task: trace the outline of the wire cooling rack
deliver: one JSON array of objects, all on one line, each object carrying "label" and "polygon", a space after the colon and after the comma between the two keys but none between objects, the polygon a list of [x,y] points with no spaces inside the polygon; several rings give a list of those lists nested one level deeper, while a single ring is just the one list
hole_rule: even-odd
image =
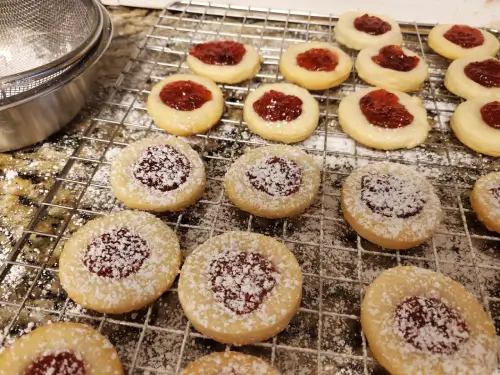
[{"label": "wire cooling rack", "polygon": [[[80,321],[98,328],[115,343],[128,374],[177,374],[189,362],[212,351],[222,351],[226,347],[196,333],[182,314],[175,286],[149,307],[125,315],[103,315],[81,308],[67,298],[57,279],[58,257],[62,247],[71,234],[89,220],[97,216],[125,208],[112,195],[108,182],[110,160],[129,143],[161,131],[153,123],[145,108],[145,102],[151,86],[170,73],[189,72],[184,58],[193,44],[214,39],[234,40],[255,45],[264,57],[261,71],[256,78],[238,85],[222,85],[227,108],[220,122],[206,134],[187,139],[201,153],[207,168],[207,189],[202,199],[186,211],[160,216],[177,232],[185,256],[208,238],[228,230],[254,231],[274,237],[286,243],[298,258],[305,276],[302,306],[289,327],[277,336],[263,343],[233,349],[256,355],[270,361],[284,374],[387,375],[374,360],[362,332],[359,317],[363,290],[382,271],[397,265],[414,265],[440,271],[460,282],[481,301],[500,327],[500,237],[484,228],[470,209],[469,193],[476,179],[489,171],[500,170],[500,160],[479,155],[460,144],[449,129],[449,118],[460,101],[443,87],[443,78],[448,62],[427,48],[426,38],[431,26],[411,23],[401,24],[406,47],[421,54],[430,66],[430,76],[419,93],[427,110],[432,129],[426,142],[415,149],[386,152],[367,149],[342,133],[337,120],[338,103],[345,95],[365,85],[353,71],[349,79],[339,87],[313,94],[320,104],[320,123],[314,135],[297,145],[311,154],[323,168],[322,188],[316,201],[302,216],[281,220],[270,220],[254,217],[233,207],[223,193],[222,179],[228,166],[247,150],[267,144],[265,140],[248,131],[242,117],[243,104],[247,94],[262,83],[279,81],[278,61],[283,50],[297,42],[319,40],[333,43],[332,30],[337,18],[326,15],[181,1],[165,9],[118,79],[115,88],[84,134],[80,142],[19,241],[0,266],[0,325],[3,329],[2,343],[7,344],[22,334],[50,321]],[[441,200],[444,212],[443,221],[436,235],[429,241],[414,249],[398,252],[386,251],[360,238],[345,222],[340,211],[339,196],[342,181],[357,166],[385,160],[413,165],[433,183]],[[355,51],[345,50],[355,59]]]}]

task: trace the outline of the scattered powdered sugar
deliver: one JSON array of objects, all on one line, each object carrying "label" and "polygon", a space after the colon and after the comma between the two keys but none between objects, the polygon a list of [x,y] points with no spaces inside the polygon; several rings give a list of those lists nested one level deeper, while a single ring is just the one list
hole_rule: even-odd
[{"label": "scattered powdered sugar", "polygon": [[251,185],[257,189],[266,193],[272,196],[287,196],[291,195],[299,190],[302,180],[301,167],[292,160],[285,157],[267,156],[259,160],[247,170],[246,175]]}]

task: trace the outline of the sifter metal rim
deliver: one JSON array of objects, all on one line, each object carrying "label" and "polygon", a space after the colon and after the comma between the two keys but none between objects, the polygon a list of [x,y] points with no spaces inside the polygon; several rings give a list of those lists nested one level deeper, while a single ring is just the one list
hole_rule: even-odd
[{"label": "sifter metal rim", "polygon": [[14,74],[8,76],[0,77],[0,85],[5,86],[15,86],[17,82],[31,80],[35,81],[55,74],[59,71],[64,71],[73,64],[74,64],[84,57],[89,50],[94,46],[101,36],[103,24],[103,11],[98,1],[96,0],[88,0],[92,3],[95,14],[94,19],[94,26],[86,39],[79,46],[68,53],[48,63],[26,71]]}]

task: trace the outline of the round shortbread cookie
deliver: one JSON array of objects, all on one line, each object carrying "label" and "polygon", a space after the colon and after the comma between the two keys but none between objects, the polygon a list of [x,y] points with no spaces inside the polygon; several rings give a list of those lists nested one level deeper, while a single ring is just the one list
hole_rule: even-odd
[{"label": "round shortbread cookie", "polygon": [[456,109],[450,120],[451,127],[459,140],[464,144],[475,151],[486,155],[495,156],[500,156],[500,101],[494,101],[489,98],[478,98],[461,103]]},{"label": "round shortbread cookie", "polygon": [[[449,91],[456,95],[466,99],[473,99],[486,97],[488,96],[493,98],[500,99],[500,60],[487,57],[475,57],[471,58],[461,58],[453,61],[447,70],[445,76],[444,84]],[[466,72],[466,69],[469,73],[469,76]]]},{"label": "round shortbread cookie", "polygon": [[[362,144],[377,149],[390,150],[404,148],[412,148],[424,142],[431,128],[428,121],[426,111],[418,97],[413,97],[405,93],[392,90],[387,90],[375,88],[365,88],[350,94],[342,99],[338,108],[339,122],[344,132]],[[370,121],[366,116],[370,115]],[[393,109],[397,107],[397,111]]]},{"label": "round shortbread cookie", "polygon": [[500,233],[500,172],[493,172],[484,176],[477,180],[472,191],[470,198],[472,208],[476,213],[479,220],[486,226],[488,230]]},{"label": "round shortbread cookie", "polygon": [[359,77],[371,85],[386,89],[390,89],[405,92],[418,90],[423,86],[424,82],[428,75],[428,65],[419,55],[408,49],[393,45],[367,47],[360,51],[356,60],[356,69]]},{"label": "round shortbread cookie", "polygon": [[196,202],[203,194],[206,180],[204,164],[197,152],[192,149],[185,141],[173,137],[161,136],[134,142],[127,147],[112,161],[110,176],[110,181],[114,195],[128,207],[137,209],[160,212],[169,211],[178,211]]},{"label": "round shortbread cookie", "polygon": [[244,118],[249,129],[264,138],[270,140],[279,141],[285,143],[292,143],[302,141],[311,135],[316,128],[319,120],[319,105],[312,95],[306,90],[296,85],[285,83],[275,83],[262,85],[248,95],[244,107]]},{"label": "round shortbread cookie", "polygon": [[50,324],[38,328],[16,340],[13,344],[5,349],[0,355],[0,375],[119,375],[123,374],[122,365],[115,349],[108,339],[87,325],[67,322]]},{"label": "round shortbread cookie", "polygon": [[495,56],[498,52],[500,48],[500,43],[494,35],[487,31],[463,25],[443,24],[434,26],[428,36],[428,45],[438,54],[452,60],[467,57],[474,57]]},{"label": "round shortbread cookie", "polygon": [[136,211],[123,211],[90,221],[77,231],[66,243],[60,257],[59,268],[59,278],[64,289],[72,300],[86,308],[105,313],[124,313],[139,309],[151,303],[169,289],[178,273],[181,261],[180,247],[175,233],[159,219],[148,213]]},{"label": "round shortbread cookie", "polygon": [[222,92],[218,86],[210,79],[194,75],[184,74],[176,74],[168,77],[156,84],[152,89],[147,101],[147,109],[156,125],[169,133],[180,136],[186,136],[205,132],[216,124],[222,116],[224,109],[224,100]]},{"label": "round shortbread cookie", "polygon": [[361,308],[361,323],[373,355],[380,364],[393,375],[482,375],[491,374],[496,367],[498,346],[494,323],[479,302],[460,284],[441,274],[417,267],[397,267],[385,271],[379,275],[366,291]]},{"label": "round shortbread cookie", "polygon": [[237,207],[254,215],[269,218],[282,218],[296,215],[307,209],[313,202],[318,192],[321,179],[320,169],[312,157],[300,149],[295,147],[282,145],[273,145],[254,149],[241,156],[227,171],[224,182],[226,192],[229,198]]},{"label": "round shortbread cookie", "polygon": [[272,238],[263,235],[245,232],[229,232],[211,238],[192,252],[185,262],[180,275],[178,291],[179,299],[185,314],[191,323],[199,332],[219,342],[236,345],[244,345],[262,341],[274,336],[286,328],[300,306],[303,278],[301,270],[294,256],[285,245]]},{"label": "round shortbread cookie", "polygon": [[403,165],[390,163],[379,163],[364,166],[357,169],[350,174],[343,185],[341,195],[341,204],[344,217],[347,221],[360,236],[382,247],[389,249],[406,249],[417,246],[431,237],[439,225],[441,218],[441,209],[440,202],[431,184],[421,175],[412,168]]},{"label": "round shortbread cookie", "polygon": [[291,82],[310,90],[324,90],[339,85],[349,77],[352,67],[352,62],[350,57],[343,51],[339,48],[323,42],[307,42],[296,44],[288,48],[282,55],[280,61],[280,71],[284,78]]},{"label": "round shortbread cookie", "polygon": [[279,372],[275,368],[265,361],[257,357],[236,352],[229,351],[227,352],[213,353],[202,357],[189,364],[181,373],[181,375],[232,375],[236,374],[253,375],[279,375]]},{"label": "round shortbread cookie", "polygon": [[197,74],[211,79],[217,82],[229,84],[235,84],[254,77],[258,73],[260,69],[261,58],[255,48],[250,45],[246,45],[233,41],[213,41],[199,44],[192,48],[187,58],[187,64],[192,71]]},{"label": "round shortbread cookie", "polygon": [[350,48],[358,50],[372,46],[392,44],[401,45],[403,40],[400,28],[397,22],[389,16],[357,11],[342,13],[334,29],[334,33],[336,41]]}]

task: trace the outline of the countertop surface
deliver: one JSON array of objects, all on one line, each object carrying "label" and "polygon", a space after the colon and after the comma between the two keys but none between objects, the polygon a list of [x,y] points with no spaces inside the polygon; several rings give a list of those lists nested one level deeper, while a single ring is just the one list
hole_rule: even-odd
[{"label": "countertop surface", "polygon": [[[0,153],[0,261],[6,257],[21,235],[23,230],[29,223],[35,213],[38,206],[54,182],[56,177],[77,145],[80,137],[92,118],[101,107],[101,102],[106,99],[117,78],[134,52],[138,43],[159,15],[159,11],[151,10],[120,7],[108,7],[115,27],[113,41],[103,58],[93,93],[89,100],[87,105],[80,113],[65,129],[51,137],[47,140],[25,149],[7,153]],[[57,210],[49,210],[43,221],[46,230],[56,229],[59,219]],[[73,199],[69,196],[60,199]]]}]

